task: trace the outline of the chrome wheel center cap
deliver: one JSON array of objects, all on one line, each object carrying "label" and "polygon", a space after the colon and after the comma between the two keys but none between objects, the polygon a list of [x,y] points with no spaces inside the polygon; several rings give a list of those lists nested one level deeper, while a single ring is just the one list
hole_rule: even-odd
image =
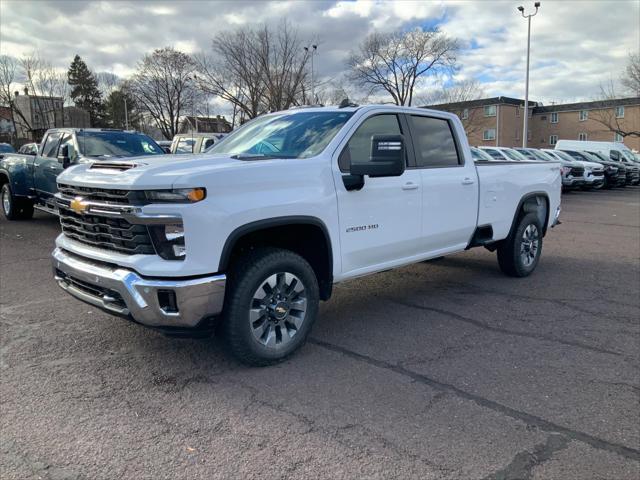
[{"label": "chrome wheel center cap", "polygon": [[285,318],[288,314],[290,309],[289,305],[285,302],[279,302],[275,304],[272,304],[269,308],[271,311],[273,318],[279,321]]}]

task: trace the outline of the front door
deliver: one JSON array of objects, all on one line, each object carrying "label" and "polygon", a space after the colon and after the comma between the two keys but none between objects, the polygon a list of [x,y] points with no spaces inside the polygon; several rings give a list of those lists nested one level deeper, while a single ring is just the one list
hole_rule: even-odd
[{"label": "front door", "polygon": [[338,151],[339,158],[333,165],[337,193],[343,275],[359,275],[391,267],[418,253],[421,233],[421,206],[420,171],[408,169],[401,176],[393,177],[365,178],[363,188],[359,190],[347,190],[342,177],[349,172],[350,164],[368,162],[370,158],[372,136],[376,134],[405,134],[405,142],[409,141],[397,114],[374,114],[363,119],[348,141]]},{"label": "front door", "polygon": [[39,199],[46,203],[57,190],[56,185],[56,177],[62,172],[63,168],[62,164],[58,162],[57,154],[62,133],[58,132],[52,132],[47,135],[43,142],[43,147],[40,155],[38,155],[34,161],[34,183]]}]

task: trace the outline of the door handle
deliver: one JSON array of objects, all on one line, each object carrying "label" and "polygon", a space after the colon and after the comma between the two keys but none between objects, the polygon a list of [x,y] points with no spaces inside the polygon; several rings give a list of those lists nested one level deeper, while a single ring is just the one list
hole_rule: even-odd
[{"label": "door handle", "polygon": [[475,181],[475,180],[469,177],[465,177],[462,182],[463,185],[470,185],[476,182]]},{"label": "door handle", "polygon": [[403,190],[413,190],[419,188],[419,185],[416,183],[410,182],[406,182],[402,187]]}]

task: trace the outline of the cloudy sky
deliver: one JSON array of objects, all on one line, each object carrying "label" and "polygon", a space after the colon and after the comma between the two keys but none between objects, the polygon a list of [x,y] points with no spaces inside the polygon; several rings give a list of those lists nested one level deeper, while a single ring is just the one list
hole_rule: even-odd
[{"label": "cloudy sky", "polygon": [[[344,72],[344,57],[371,31],[438,27],[449,35],[459,38],[464,46],[459,56],[459,79],[473,78],[481,82],[488,96],[501,95],[523,97],[526,41],[526,22],[515,8],[522,3],[531,12],[534,1],[364,1],[293,1],[287,2],[123,1],[90,2],[78,1],[24,1],[0,0],[0,53],[18,56],[36,51],[59,67],[66,69],[76,53],[80,54],[94,71],[109,71],[121,76],[130,75],[140,57],[156,48],[170,46],[191,53],[209,50],[212,37],[237,27],[264,24],[277,24],[285,18],[297,27],[302,37],[319,44],[319,54],[316,58],[316,71],[323,80],[339,78]],[[530,99],[547,102],[590,100],[597,96],[600,85],[619,78],[631,51],[637,52],[640,44],[640,0],[563,1],[543,0],[541,9],[532,22],[532,57]]]}]

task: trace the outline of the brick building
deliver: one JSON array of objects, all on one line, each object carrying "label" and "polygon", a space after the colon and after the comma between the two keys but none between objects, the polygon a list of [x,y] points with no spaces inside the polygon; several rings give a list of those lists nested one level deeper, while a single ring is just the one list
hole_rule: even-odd
[{"label": "brick building", "polygon": [[[537,102],[529,102],[529,119],[528,146],[539,148],[552,148],[558,140],[620,141],[632,150],[640,151],[640,137],[628,136],[624,138],[615,132],[616,128],[625,131],[640,131],[640,97],[544,106]],[[433,105],[424,107],[448,111],[456,114],[460,117],[468,136],[470,145],[499,146],[513,147],[522,145],[522,135],[524,108],[524,100],[507,97],[495,97],[491,98],[446,104]]]}]

